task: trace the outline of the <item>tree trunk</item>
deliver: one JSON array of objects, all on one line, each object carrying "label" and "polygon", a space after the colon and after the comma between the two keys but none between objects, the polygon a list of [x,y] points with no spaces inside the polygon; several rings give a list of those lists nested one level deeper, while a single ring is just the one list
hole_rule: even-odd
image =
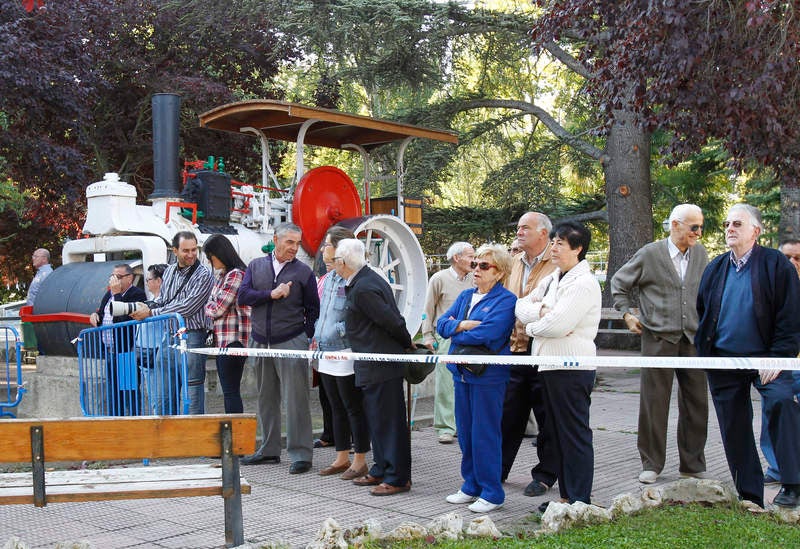
[{"label": "tree trunk", "polygon": [[779,243],[788,240],[800,240],[800,186],[795,179],[788,183],[785,179],[781,184],[780,195],[780,213],[779,236]]},{"label": "tree trunk", "polygon": [[650,180],[650,134],[635,123],[630,113],[617,111],[608,136],[603,163],[609,227],[609,252],[606,284],[603,294],[603,306],[611,306],[610,287],[610,280],[614,273],[641,247],[653,240],[652,203]]}]

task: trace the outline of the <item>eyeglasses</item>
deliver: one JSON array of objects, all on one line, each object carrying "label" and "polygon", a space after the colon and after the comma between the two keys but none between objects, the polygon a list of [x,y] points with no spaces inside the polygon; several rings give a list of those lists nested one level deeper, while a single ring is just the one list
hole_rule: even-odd
[{"label": "eyeglasses", "polygon": [[483,262],[471,261],[470,263],[470,267],[473,271],[476,267],[483,271],[486,271],[492,268],[497,268],[497,266],[493,264],[491,264],[487,262]]},{"label": "eyeglasses", "polygon": [[723,228],[727,229],[731,225],[735,228],[740,228],[743,226],[744,222],[739,220],[729,221],[728,222],[727,220],[723,222]]},{"label": "eyeglasses", "polygon": [[125,275],[114,274],[113,276],[120,280],[128,276],[134,276],[131,274],[123,274]]},{"label": "eyeglasses", "polygon": [[681,220],[676,220],[677,222],[687,226],[691,232],[698,233],[702,232],[704,227],[702,224],[696,224],[690,225],[685,222]]}]

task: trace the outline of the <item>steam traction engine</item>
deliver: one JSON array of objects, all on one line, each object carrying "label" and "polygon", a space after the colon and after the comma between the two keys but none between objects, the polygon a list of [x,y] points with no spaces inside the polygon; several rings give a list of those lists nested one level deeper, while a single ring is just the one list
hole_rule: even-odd
[{"label": "steam traction engine", "polygon": [[[410,333],[416,333],[420,325],[427,280],[424,256],[413,230],[404,222],[407,203],[403,196],[403,157],[408,144],[414,137],[457,143],[457,137],[451,133],[279,101],[253,100],[224,105],[200,115],[200,127],[255,135],[260,140],[262,155],[262,181],[252,186],[233,181],[218,162],[187,163],[181,189],[178,162],[180,96],[156,93],[153,97],[154,192],[149,198],[152,206],[136,205],[136,190],[112,173],[87,187],[87,217],[82,231],[88,237],[67,242],[63,249],[62,265],[44,280],[32,312],[23,313],[23,321],[33,322],[41,351],[48,355],[74,355],[70,342],[86,324],[101,297],[114,264],[124,262],[134,266],[138,285],[149,264],[169,263],[172,236],[180,230],[194,231],[201,246],[211,234],[220,233],[230,239],[246,263],[263,254],[262,248],[272,240],[274,226],[287,220],[301,226],[303,238],[299,259],[311,265],[327,229],[334,224],[346,225],[365,243],[371,264],[380,270],[389,281]],[[397,161],[397,197],[390,214],[370,215],[369,177],[370,153],[377,146],[399,141]],[[363,203],[351,179],[339,167],[323,166],[306,171],[303,158],[304,144],[358,151],[363,161],[365,177]],[[287,187],[282,187],[269,169],[269,138],[297,142],[295,180]]]}]

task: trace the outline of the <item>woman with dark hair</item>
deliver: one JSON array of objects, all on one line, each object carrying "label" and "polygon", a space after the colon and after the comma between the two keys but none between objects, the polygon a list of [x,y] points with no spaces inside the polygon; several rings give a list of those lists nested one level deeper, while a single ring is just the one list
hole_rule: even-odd
[{"label": "woman with dark hair", "polygon": [[[321,382],[331,406],[334,442],[337,456],[332,464],[320,471],[318,475],[327,476],[341,473],[342,480],[352,480],[367,475],[366,452],[370,451],[370,437],[366,418],[363,411],[361,389],[355,385],[354,365],[352,360],[336,360],[320,359],[318,367]],[[350,344],[345,334],[345,281],[334,269],[330,269],[325,278],[320,296],[320,314],[316,324],[313,344],[319,351],[350,351]],[[323,259],[327,265],[333,265],[336,247],[341,240],[354,238],[352,231],[335,225],[329,229],[326,235],[323,250]],[[351,436],[353,441],[354,455],[351,465],[349,455]]]},{"label": "woman with dark hair", "polygon": [[[532,356],[593,356],[597,353],[594,342],[601,314],[601,290],[585,257],[589,247],[591,236],[589,230],[578,222],[564,222],[555,227],[550,234],[552,240],[551,259],[557,268],[552,274],[544,278],[530,295],[519,298],[516,307],[516,316],[525,326],[527,335],[533,338]],[[594,367],[572,367],[539,364],[539,373],[544,386],[544,399],[547,412],[547,431],[553,435],[553,444],[557,455],[559,488],[562,502],[573,503],[577,501],[590,503],[594,464],[592,433],[589,425],[591,397],[595,376]],[[544,512],[549,502],[545,502],[539,509]]]},{"label": "woman with dark hair", "polygon": [[[237,294],[245,272],[246,266],[227,238],[219,234],[214,234],[206,240],[203,249],[215,272],[215,282],[205,306],[205,313],[213,322],[215,346],[226,348],[246,348],[250,330],[251,307],[237,304]],[[243,413],[243,404],[240,391],[240,386],[246,356],[218,355],[216,359],[217,371],[224,398],[225,413]]]}]

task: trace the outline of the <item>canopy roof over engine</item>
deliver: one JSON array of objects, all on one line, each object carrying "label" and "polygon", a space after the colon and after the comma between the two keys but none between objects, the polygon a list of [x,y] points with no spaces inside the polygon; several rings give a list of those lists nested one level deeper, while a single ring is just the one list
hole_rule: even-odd
[{"label": "canopy roof over engine", "polygon": [[[355,145],[368,150],[378,146],[412,137],[423,138],[457,144],[458,138],[455,133],[346,113],[339,111],[274,100],[247,100],[217,107],[200,115],[200,126],[224,131],[250,133],[242,130],[249,127],[260,130],[267,138],[295,142],[300,138],[304,144],[343,149],[348,145]],[[314,124],[305,124],[312,120]],[[301,135],[305,127],[305,136]]]}]

